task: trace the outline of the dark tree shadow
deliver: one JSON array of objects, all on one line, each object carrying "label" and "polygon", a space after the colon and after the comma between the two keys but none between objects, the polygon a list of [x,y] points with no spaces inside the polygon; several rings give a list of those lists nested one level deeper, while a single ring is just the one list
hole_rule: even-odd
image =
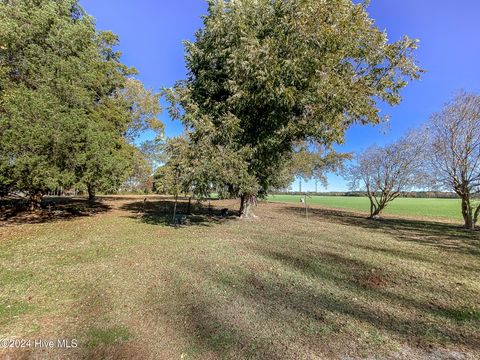
[{"label": "dark tree shadow", "polygon": [[145,201],[140,201],[128,203],[121,206],[120,209],[135,213],[130,217],[139,219],[145,223],[155,225],[165,225],[188,226],[194,225],[209,226],[217,223],[221,223],[230,219],[236,219],[235,211],[224,207],[218,206],[216,201],[211,201],[209,205],[192,200],[189,205],[189,200],[184,198],[178,200],[175,220],[173,217],[175,202],[174,198],[162,198],[155,200],[148,199]]},{"label": "dark tree shadow", "polygon": [[35,224],[51,222],[71,220],[80,217],[86,217],[109,211],[111,208],[100,200],[93,203],[89,202],[86,198],[72,197],[45,197],[42,202],[41,209],[34,212],[28,211],[28,202],[24,199],[5,199],[0,202],[0,227],[7,226],[12,226],[24,224]]},{"label": "dark tree shadow", "polygon": [[[309,212],[311,218],[349,226],[358,227],[380,231],[389,234],[399,241],[410,242],[433,247],[443,250],[473,255],[480,255],[480,232],[467,230],[458,225],[438,222],[434,221],[428,221],[394,218],[389,217],[376,220],[372,220],[358,214],[346,211],[325,209],[310,209]],[[305,209],[293,206],[283,206],[282,211],[288,212],[298,217],[305,217]]]},{"label": "dark tree shadow", "polygon": [[[145,308],[149,309],[148,314],[150,320],[155,322],[161,327],[168,323],[169,328],[183,335],[187,340],[188,346],[186,350],[187,358],[216,359],[286,359],[284,343],[282,346],[261,334],[246,328],[230,314],[225,313],[215,294],[211,294],[208,290],[185,284],[175,278],[175,288],[168,292],[168,303],[175,302],[174,308],[164,303],[165,295],[164,291],[154,287],[150,288],[145,297]],[[209,273],[205,272],[203,277],[207,285],[224,285]],[[197,273],[203,273],[205,269],[196,269],[189,269]],[[238,310],[238,317],[242,318],[241,309]]]}]

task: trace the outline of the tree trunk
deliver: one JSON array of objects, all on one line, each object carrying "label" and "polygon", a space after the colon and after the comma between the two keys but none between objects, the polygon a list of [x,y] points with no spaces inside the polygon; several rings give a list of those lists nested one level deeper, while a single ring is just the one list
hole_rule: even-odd
[{"label": "tree trunk", "polygon": [[480,214],[480,204],[476,209],[474,213],[473,222],[474,226],[476,226],[478,219],[478,218]]},{"label": "tree trunk", "polygon": [[95,202],[96,198],[96,193],[95,186],[91,184],[90,183],[87,187],[88,195],[88,199],[90,203],[91,203]]},{"label": "tree trunk", "polygon": [[255,217],[251,210],[252,206],[257,202],[255,201],[256,197],[252,195],[242,195],[241,198],[240,213],[240,217],[242,218],[246,218]]},{"label": "tree trunk", "polygon": [[242,195],[240,199],[241,199],[239,214],[239,215],[241,218],[243,214],[245,209],[244,210],[245,204],[245,196]]},{"label": "tree trunk", "polygon": [[373,219],[379,216],[384,209],[385,208],[385,204],[381,203],[378,205],[377,206],[371,198],[370,201],[370,219]]},{"label": "tree trunk", "polygon": [[465,228],[469,229],[470,230],[475,230],[475,225],[472,218],[471,214],[468,214],[465,223]]},{"label": "tree trunk", "polygon": [[37,189],[30,194],[29,201],[29,210],[31,211],[35,211],[39,209],[40,209],[42,200],[43,200],[43,191],[38,189]]},{"label": "tree trunk", "polygon": [[191,203],[192,197],[189,197],[187,212],[188,215],[191,215]]},{"label": "tree trunk", "polygon": [[178,195],[175,195],[175,200],[173,212],[173,217],[172,221],[175,226],[176,224],[176,217],[177,207],[178,199]]},{"label": "tree trunk", "polygon": [[373,219],[380,216],[381,212],[382,212],[383,208],[376,208],[371,215],[370,218]]},{"label": "tree trunk", "polygon": [[462,198],[462,214],[464,219],[465,227],[466,228],[472,230],[476,229],[475,228],[475,224],[473,212],[468,196],[467,198],[466,196]]}]

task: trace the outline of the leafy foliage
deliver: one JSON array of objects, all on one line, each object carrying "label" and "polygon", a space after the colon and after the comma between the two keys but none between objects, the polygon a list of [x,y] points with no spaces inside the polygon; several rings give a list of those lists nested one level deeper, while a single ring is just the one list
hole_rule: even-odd
[{"label": "leafy foliage", "polygon": [[157,193],[173,195],[177,197],[182,193],[190,193],[192,180],[188,164],[188,155],[185,151],[189,150],[185,139],[180,137],[168,139],[165,145],[164,154],[167,162],[156,170],[154,178],[154,188]]},{"label": "leafy foliage", "polygon": [[74,1],[25,1],[0,2],[0,149],[2,169],[11,185],[20,189],[31,190],[70,185],[75,181],[75,157],[80,145],[78,139],[88,118],[87,109],[92,101],[87,85],[93,85],[94,79],[89,69],[97,53],[94,25]]},{"label": "leafy foliage", "polygon": [[0,189],[4,192],[13,188],[41,195],[43,190],[86,185],[93,196],[95,190],[111,189],[124,181],[131,169],[132,145],[139,132],[150,127],[161,133],[162,125],[154,118],[159,111],[158,96],[145,89],[140,82],[130,77],[137,72],[120,63],[120,52],[113,50],[118,43],[117,35],[109,32],[97,32],[93,20],[85,13],[76,0],[20,0],[16,1],[0,1]]},{"label": "leafy foliage", "polygon": [[[386,34],[378,29],[368,15],[364,5],[345,0],[319,1],[220,0],[209,2],[208,14],[204,20],[204,28],[198,31],[195,42],[186,44],[186,62],[189,74],[187,79],[179,83],[166,94],[172,104],[171,115],[182,120],[186,127],[191,146],[210,156],[210,161],[236,160],[218,174],[210,175],[213,181],[220,177],[220,184],[228,187],[234,196],[265,195],[270,188],[277,186],[279,174],[284,173],[284,165],[292,156],[295,146],[305,141],[314,141],[329,149],[332,144],[343,142],[345,132],[353,123],[376,124],[382,120],[377,104],[380,100],[394,106],[401,101],[400,90],[407,85],[407,80],[418,78],[421,71],[412,58],[417,42],[406,37],[398,42],[388,43]],[[236,176],[231,183],[229,172],[235,172]]]},{"label": "leafy foliage", "polygon": [[284,178],[280,181],[281,185],[280,188],[285,188],[291,184],[296,177],[302,180],[313,180],[321,182],[325,188],[328,184],[326,173],[341,173],[344,169],[344,161],[351,159],[351,154],[347,153],[338,153],[334,151],[330,151],[316,144],[308,146],[308,143],[295,147],[291,157],[286,163],[284,167]]}]

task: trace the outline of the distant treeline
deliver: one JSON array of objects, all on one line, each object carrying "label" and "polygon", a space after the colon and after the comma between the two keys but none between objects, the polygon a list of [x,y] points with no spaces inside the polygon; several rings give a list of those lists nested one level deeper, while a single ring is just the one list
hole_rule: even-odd
[{"label": "distant treeline", "polygon": [[[306,194],[310,196],[342,196],[357,197],[361,197],[365,196],[365,193],[360,191],[350,192],[352,191],[346,192],[288,192],[280,191],[278,192],[273,192],[272,195],[289,195],[302,196]],[[443,192],[421,191],[415,192],[403,192],[399,197],[408,198],[441,198],[450,199],[459,198],[453,193]]]}]

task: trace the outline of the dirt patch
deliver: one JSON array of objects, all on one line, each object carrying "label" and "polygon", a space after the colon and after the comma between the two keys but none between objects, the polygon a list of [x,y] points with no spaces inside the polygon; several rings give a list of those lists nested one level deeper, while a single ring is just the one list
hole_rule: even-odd
[{"label": "dirt patch", "polygon": [[388,277],[384,275],[376,273],[375,270],[368,272],[363,272],[355,276],[355,280],[358,284],[364,288],[375,289],[387,288],[390,284]]}]

